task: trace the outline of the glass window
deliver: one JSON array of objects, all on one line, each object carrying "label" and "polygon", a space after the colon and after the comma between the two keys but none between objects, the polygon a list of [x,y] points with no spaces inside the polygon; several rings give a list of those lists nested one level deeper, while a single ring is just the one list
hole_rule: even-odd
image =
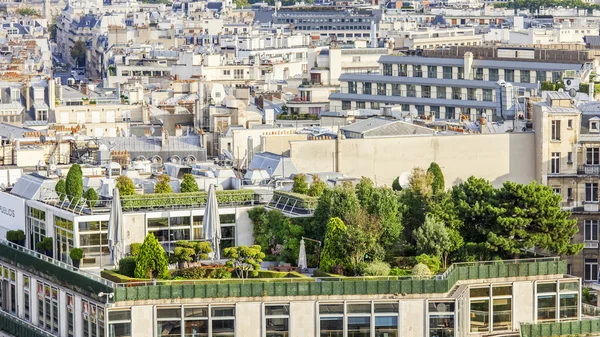
[{"label": "glass window", "polygon": [[398,337],[398,316],[375,316],[375,336],[378,337]]},{"label": "glass window", "polygon": [[489,288],[490,287],[483,287],[481,288],[470,288],[470,296],[471,298],[480,297],[487,297],[490,295]]},{"label": "glass window", "polygon": [[383,96],[387,94],[386,91],[386,84],[384,83],[377,83],[377,95],[383,95]]},{"label": "glass window", "polygon": [[594,202],[598,201],[598,183],[586,183],[585,186],[585,197],[586,197],[585,201],[588,202]]},{"label": "glass window", "polygon": [[492,81],[498,81],[499,79],[499,73],[498,69],[489,69],[489,80]]},{"label": "glass window", "polygon": [[342,110],[350,110],[351,108],[351,101],[342,101]]},{"label": "glass window", "polygon": [[559,174],[560,172],[560,153],[558,152],[552,152],[551,157],[551,172],[549,173],[555,174]]},{"label": "glass window", "polygon": [[545,293],[556,292],[556,283],[538,283],[537,286],[537,292],[540,293]]},{"label": "glass window", "polygon": [[421,97],[426,98],[430,98],[431,96],[431,87],[429,86],[421,86]]},{"label": "glass window", "polygon": [[482,299],[480,300],[471,300],[470,309],[471,309],[470,320],[470,332],[485,332],[489,331],[489,299]]},{"label": "glass window", "polygon": [[347,324],[348,336],[357,337],[370,337],[370,316],[364,317],[357,317],[351,316],[347,318],[348,322]]},{"label": "glass window", "polygon": [[398,67],[398,76],[407,76],[407,65],[405,64],[399,64]]},{"label": "glass window", "polygon": [[597,259],[593,258],[595,259],[585,259],[584,270],[584,281],[597,281],[598,279],[598,266]]},{"label": "glass window", "polygon": [[320,337],[344,337],[343,317],[320,317]]},{"label": "glass window", "polygon": [[368,82],[363,82],[363,94],[368,95],[372,95],[372,83]]},{"label": "glass window", "polygon": [[455,317],[454,313],[455,307],[455,302],[440,301],[442,302],[434,301],[429,301],[428,305],[429,325],[429,337],[453,337],[455,334]]},{"label": "glass window", "polygon": [[347,303],[347,313],[371,313],[371,303],[353,303],[349,302],[351,303]]},{"label": "glass window", "polygon": [[520,82],[523,83],[530,83],[531,81],[530,75],[530,71],[528,70],[520,70]]},{"label": "glass window", "polygon": [[446,99],[446,87],[445,87],[440,86],[436,87],[436,95],[438,99]]},{"label": "glass window", "polygon": [[546,72],[544,71],[536,71],[536,81],[539,82],[543,82],[547,81]]},{"label": "glass window", "polygon": [[493,301],[493,330],[496,331],[508,330],[512,330],[512,298],[502,298],[498,299],[494,298]]},{"label": "glass window", "polygon": [[452,99],[456,99],[458,100],[462,99],[461,87],[452,87]]},{"label": "glass window", "polygon": [[357,83],[355,82],[348,82],[348,92],[351,94],[356,94],[357,92]]},{"label": "glass window", "polygon": [[600,163],[600,149],[598,148],[593,148],[589,147],[587,148],[586,149],[586,164],[591,165],[599,165]]},{"label": "glass window", "polygon": [[538,312],[537,316],[538,321],[551,321],[556,319],[556,295],[538,295],[537,300],[537,304]]},{"label": "glass window", "polygon": [[400,84],[392,84],[392,95],[395,96],[400,96],[401,94],[401,88]]},{"label": "glass window", "polygon": [[437,78],[437,66],[428,66],[428,78]]},{"label": "glass window", "polygon": [[563,320],[578,319],[578,294],[560,294],[560,319]]},{"label": "glass window", "polygon": [[422,66],[420,65],[413,65],[413,77],[422,77]]},{"label": "glass window", "polygon": [[398,313],[398,303],[375,303],[374,306],[374,312],[377,313]]},{"label": "glass window", "polygon": [[493,93],[492,89],[483,89],[483,101],[493,101]]},{"label": "glass window", "polygon": [[551,140],[560,140],[560,136],[561,130],[560,126],[561,126],[560,120],[552,120],[551,123]]},{"label": "glass window", "polygon": [[443,78],[446,79],[452,79],[452,67],[450,66],[444,66],[443,69]]},{"label": "glass window", "polygon": [[514,70],[510,69],[505,69],[504,72],[504,80],[507,82],[514,82]]},{"label": "glass window", "polygon": [[416,86],[414,85],[408,85],[407,88],[407,97],[416,97]]},{"label": "glass window", "polygon": [[587,241],[598,241],[598,221],[596,220],[584,220],[584,240]]}]

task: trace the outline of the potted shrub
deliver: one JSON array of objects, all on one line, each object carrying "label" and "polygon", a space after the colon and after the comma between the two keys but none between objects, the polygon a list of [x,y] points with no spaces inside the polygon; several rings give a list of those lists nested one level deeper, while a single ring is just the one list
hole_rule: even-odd
[{"label": "potted shrub", "polygon": [[48,237],[46,237],[41,241],[36,244],[36,247],[39,252],[44,254],[47,256],[52,258],[53,242],[52,238]]},{"label": "potted shrub", "polygon": [[6,240],[10,242],[15,243],[16,231],[10,230],[6,232]]},{"label": "potted shrub", "polygon": [[13,242],[21,246],[24,246],[25,244],[26,235],[25,234],[23,230],[18,230],[13,232],[15,232],[15,239]]},{"label": "potted shrub", "polygon": [[82,249],[80,248],[72,248],[69,255],[72,261],[72,263],[75,268],[79,268],[81,259],[83,258],[84,254]]}]

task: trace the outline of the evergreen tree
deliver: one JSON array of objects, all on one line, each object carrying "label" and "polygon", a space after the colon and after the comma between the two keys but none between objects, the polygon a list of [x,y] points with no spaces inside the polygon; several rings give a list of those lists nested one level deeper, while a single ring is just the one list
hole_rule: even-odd
[{"label": "evergreen tree", "polygon": [[402,189],[402,188],[399,182],[399,177],[396,177],[393,181],[392,185],[392,189],[395,191],[401,191]]},{"label": "evergreen tree", "polygon": [[180,189],[182,193],[194,192],[198,192],[199,188],[197,183],[193,175],[191,174],[184,174],[183,179],[181,183]]},{"label": "evergreen tree", "polygon": [[243,279],[247,278],[251,275],[256,277],[260,268],[260,262],[262,262],[265,255],[262,251],[261,247],[257,245],[251,246],[228,247],[224,249],[224,256],[229,259],[226,263],[226,266],[234,269],[239,278]]},{"label": "evergreen tree", "polygon": [[427,171],[427,172],[431,174],[433,178],[432,185],[433,193],[435,194],[437,193],[445,190],[445,183],[443,174],[438,164],[434,162],[432,162],[429,167]]},{"label": "evergreen tree", "polygon": [[304,194],[308,194],[308,185],[306,181],[306,175],[301,173],[300,174],[296,174],[293,179],[293,184],[292,191],[295,193]]},{"label": "evergreen tree", "polygon": [[66,184],[64,179],[59,179],[56,185],[55,186],[55,191],[58,195],[61,201],[63,201],[66,195]]},{"label": "evergreen tree", "polygon": [[320,265],[319,267],[322,271],[329,272],[332,267],[339,264],[343,264],[346,259],[346,254],[343,240],[347,230],[346,226],[340,218],[335,217],[330,219],[327,225],[327,230],[324,242],[324,246],[321,254]]},{"label": "evergreen tree", "polygon": [[128,176],[122,175],[116,179],[116,186],[119,191],[120,196],[133,195],[135,194],[135,186],[132,180]]},{"label": "evergreen tree", "polygon": [[355,274],[358,272],[358,266],[363,262],[367,253],[372,253],[381,249],[379,237],[381,236],[381,225],[378,217],[368,214],[363,208],[358,208],[353,212],[345,216],[345,223],[347,230],[343,237],[344,253],[349,259]]},{"label": "evergreen tree", "polygon": [[87,202],[88,206],[88,207],[93,208],[96,204],[98,199],[98,195],[96,191],[92,188],[91,187],[87,189],[84,196]]},{"label": "evergreen tree", "polygon": [[322,241],[325,237],[326,227],[330,219],[336,217],[343,219],[344,215],[352,212],[361,206],[354,190],[351,186],[337,186],[332,189],[326,189],[319,199],[315,212],[308,231],[312,238]]},{"label": "evergreen tree", "polygon": [[157,177],[158,182],[156,184],[154,188],[154,193],[165,194],[173,193],[173,192],[169,183],[170,182],[170,178],[167,174],[162,174]]},{"label": "evergreen tree", "polygon": [[373,181],[369,178],[363,176],[360,181],[355,187],[356,195],[359,200],[360,204],[364,206],[370,201],[374,192],[375,188]]},{"label": "evergreen tree", "polygon": [[444,224],[436,219],[433,215],[427,213],[425,223],[420,227],[414,230],[414,234],[418,254],[425,254],[432,255],[438,258],[442,258],[444,268],[446,267],[447,257],[452,247],[452,242],[449,234]]},{"label": "evergreen tree", "polygon": [[71,203],[75,204],[81,199],[83,191],[83,180],[82,171],[80,165],[74,163],[69,170],[66,179],[66,185],[65,183],[66,194]]},{"label": "evergreen tree", "polygon": [[169,277],[168,268],[168,262],[166,253],[156,238],[153,233],[149,233],[144,240],[137,257],[137,262],[134,274],[136,278],[157,278],[164,279]]}]

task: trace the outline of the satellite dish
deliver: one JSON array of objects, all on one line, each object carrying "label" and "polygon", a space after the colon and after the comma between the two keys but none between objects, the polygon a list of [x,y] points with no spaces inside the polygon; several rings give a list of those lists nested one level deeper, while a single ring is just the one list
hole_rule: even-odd
[{"label": "satellite dish", "polygon": [[408,172],[403,172],[399,177],[399,183],[402,188],[405,189],[409,187],[409,182],[411,174]]},{"label": "satellite dish", "polygon": [[43,144],[45,144],[47,140],[46,141],[46,137],[45,135],[41,135],[40,138],[40,142]]},{"label": "satellite dish", "polygon": [[577,93],[577,90],[574,88],[570,88],[569,90],[569,94],[571,97],[575,97]]}]

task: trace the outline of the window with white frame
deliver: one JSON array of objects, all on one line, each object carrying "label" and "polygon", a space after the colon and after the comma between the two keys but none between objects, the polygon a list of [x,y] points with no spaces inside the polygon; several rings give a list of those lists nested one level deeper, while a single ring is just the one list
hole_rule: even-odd
[{"label": "window with white frame", "polygon": [[[536,285],[537,311],[537,321],[541,322],[548,321],[566,321],[579,319],[579,306],[578,302],[579,294],[579,280],[560,280],[550,282],[538,282]],[[594,270],[597,276],[597,263]]]},{"label": "window with white frame", "polygon": [[86,300],[82,300],[83,311],[82,314],[83,336],[86,337],[104,336],[104,308]]},{"label": "window with white frame", "polygon": [[30,282],[31,280],[29,276],[25,275],[23,277],[23,283],[24,305],[24,316],[25,320],[30,321],[31,317],[31,316],[30,307],[31,309],[30,302],[31,299],[30,294]]},{"label": "window with white frame", "polygon": [[264,328],[266,337],[285,337],[289,336],[289,304],[264,304]]},{"label": "window with white frame", "polygon": [[[131,337],[131,311],[128,309],[124,310],[120,309],[118,310],[112,310],[108,312],[108,331],[109,329],[108,337]],[[193,332],[189,332],[191,336],[195,336]],[[203,336],[201,333],[197,336]],[[188,333],[186,329],[186,334]]]},{"label": "window with white frame", "polygon": [[67,331],[68,337],[73,337],[74,335],[74,298],[72,294],[67,294],[66,298],[67,298],[66,308],[67,310]]},{"label": "window with white frame", "polygon": [[561,125],[560,120],[552,120],[551,123],[551,140],[560,140],[560,127]]},{"label": "window with white frame", "polygon": [[594,282],[598,280],[598,266],[597,259],[593,258],[595,259],[585,259],[584,268],[584,281],[591,282],[589,281],[594,281]]},{"label": "window with white frame", "polygon": [[588,202],[597,202],[598,200],[598,183],[586,183],[585,186],[585,201]]},{"label": "window with white frame", "polygon": [[512,284],[500,285],[496,284],[484,287],[473,287],[469,289],[470,301],[470,331],[475,333],[512,330]]},{"label": "window with white frame", "polygon": [[587,241],[598,241],[598,220],[584,220],[584,240]]},{"label": "window with white frame", "polygon": [[560,152],[552,152],[551,159],[551,173],[554,174],[559,174],[560,172]]},{"label": "window with white frame", "polygon": [[58,305],[58,289],[42,282],[38,281],[38,326],[41,328],[56,334],[58,333],[59,312]]},{"label": "window with white frame", "polygon": [[428,301],[428,327],[429,331],[427,335],[429,337],[446,337],[455,336],[455,301]]},{"label": "window with white frame", "polygon": [[599,165],[600,163],[600,148],[595,148],[590,147],[586,148],[586,164],[591,165]]},{"label": "window with white frame", "polygon": [[399,302],[359,301],[346,301],[348,302],[324,303],[319,303],[319,332],[318,336],[325,337],[366,336],[380,336],[399,337],[398,324]]}]

